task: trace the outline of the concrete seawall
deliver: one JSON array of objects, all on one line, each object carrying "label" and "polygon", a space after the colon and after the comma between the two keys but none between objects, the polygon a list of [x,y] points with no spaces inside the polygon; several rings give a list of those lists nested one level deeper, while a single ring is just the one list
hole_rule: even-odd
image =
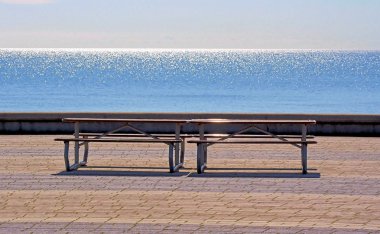
[{"label": "concrete seawall", "polygon": [[[215,118],[250,119],[293,119],[297,120],[306,119],[312,119],[317,121],[317,125],[309,127],[309,134],[320,135],[362,136],[380,136],[380,115],[321,114],[249,114],[227,113],[89,113],[66,112],[62,113],[0,113],[0,134],[52,134],[73,133],[73,124],[67,123],[62,123],[61,119],[68,117],[107,118],[154,118],[177,119],[192,119]],[[278,134],[300,133],[299,126],[283,125],[268,126],[262,125],[261,127]],[[157,132],[164,133],[173,131],[174,126],[168,124],[164,124],[159,126],[150,124],[139,124],[138,126],[150,132]],[[89,131],[94,132],[99,131],[103,131],[112,127],[120,126],[120,124],[81,124],[81,131]],[[233,125],[216,126],[218,127],[212,126],[206,127],[206,132],[210,130],[223,131],[229,132],[234,131],[237,127]],[[191,133],[198,131],[196,126],[190,125],[186,125],[182,127],[182,132]]]}]

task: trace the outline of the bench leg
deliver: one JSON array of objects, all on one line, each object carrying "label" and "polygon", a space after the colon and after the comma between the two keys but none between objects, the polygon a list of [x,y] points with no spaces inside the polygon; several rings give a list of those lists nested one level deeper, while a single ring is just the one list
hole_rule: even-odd
[{"label": "bench leg", "polygon": [[180,157],[180,162],[182,165],[182,166],[184,165],[185,149],[185,140],[184,138],[182,142],[181,142]]},{"label": "bench leg", "polygon": [[173,173],[174,171],[174,166],[173,153],[174,149],[173,144],[169,144],[169,169],[170,173]]},{"label": "bench leg", "polygon": [[[174,144],[175,148],[175,163],[176,167],[179,167],[180,161],[180,143],[176,143]],[[180,136],[181,125],[177,123],[175,127],[175,138],[176,140],[180,140],[181,137]]]},{"label": "bench leg", "polygon": [[[307,145],[306,143],[302,143],[301,146],[301,154],[302,168],[302,172],[303,174],[307,174]],[[302,125],[302,141],[306,141],[307,130],[307,126],[306,125]]]},{"label": "bench leg", "polygon": [[[79,165],[79,147],[80,149],[79,143],[80,142],[76,141],[74,143],[74,163],[78,165]],[[75,122],[74,127],[75,128],[74,135],[75,138],[79,138],[79,122]]]},{"label": "bench leg", "polygon": [[179,145],[180,145],[179,143],[175,143],[175,147],[174,145],[175,151],[174,149],[175,153],[174,151],[175,157],[175,165],[178,165],[180,162],[180,152]]},{"label": "bench leg", "polygon": [[206,146],[204,144],[198,143],[197,146],[197,173],[200,174],[204,172],[205,166],[204,154],[205,152],[204,150]]},{"label": "bench leg", "polygon": [[72,165],[70,165],[69,158],[69,143],[68,141],[64,141],[64,155],[65,167],[66,171],[68,171],[77,170],[79,166],[80,165],[76,163]]},{"label": "bench leg", "polygon": [[179,153],[178,158],[177,160],[177,156],[175,156],[175,166],[173,170],[174,170],[174,172],[180,171],[178,170],[181,168],[183,168],[184,156],[185,145],[185,141],[182,141],[179,145],[179,143],[175,145],[175,147],[180,146],[180,148],[179,150],[175,150],[175,153]]},{"label": "bench leg", "polygon": [[307,174],[307,145],[306,143],[302,143],[301,150],[301,154],[302,168],[302,172],[303,174]]},{"label": "bench leg", "polygon": [[[208,157],[206,156],[208,156],[207,151],[207,146],[208,145],[204,144],[203,151],[203,157],[204,163],[203,163],[206,168],[206,166]],[[207,140],[207,138],[204,139]]]},{"label": "bench leg", "polygon": [[86,142],[84,144],[84,150],[83,161],[80,162],[80,166],[86,166],[88,161],[88,154],[89,148],[89,144],[90,143]]},{"label": "bench leg", "polygon": [[64,141],[64,159],[66,171],[70,171],[69,153],[69,143],[68,141]]}]

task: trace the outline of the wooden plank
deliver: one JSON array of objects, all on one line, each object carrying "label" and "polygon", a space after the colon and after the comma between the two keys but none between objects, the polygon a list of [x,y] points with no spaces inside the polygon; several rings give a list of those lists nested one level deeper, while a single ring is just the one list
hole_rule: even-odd
[{"label": "wooden plank", "polygon": [[56,138],[55,141],[65,141],[84,142],[124,142],[143,143],[178,143],[182,142],[182,140],[170,139],[126,139],[112,138],[92,139],[88,139],[82,138],[78,139],[74,138]]},{"label": "wooden plank", "polygon": [[[112,133],[114,134],[109,134],[106,136],[105,137],[141,137],[146,137],[146,135],[138,133]],[[152,136],[161,137],[173,137],[175,136],[174,132],[173,134],[151,134]],[[78,135],[83,136],[98,136],[103,134],[101,133],[81,133]],[[192,137],[192,135],[186,134],[180,134],[181,137]]]},{"label": "wooden plank", "polygon": [[116,122],[135,123],[186,123],[187,121],[188,120],[180,119],[118,119],[100,118],[63,118],[62,121],[65,122]]},{"label": "wooden plank", "polygon": [[261,119],[251,120],[245,119],[247,120],[241,119],[193,119],[188,121],[188,123],[201,124],[316,124],[316,120],[265,120]]},{"label": "wooden plank", "polygon": [[258,119],[254,120],[242,119],[194,119],[190,120],[180,119],[120,119],[98,118],[65,118],[61,120],[64,122],[118,122],[141,123],[183,123],[206,124],[316,124],[316,120],[268,120]]},{"label": "wooden plank", "polygon": [[203,143],[222,144],[300,144],[304,143],[309,144],[315,144],[318,142],[316,141],[219,141],[201,140],[191,140],[187,142],[190,143]]},{"label": "wooden plank", "polygon": [[[268,135],[248,134],[239,134],[232,137],[233,138],[272,138],[274,137]],[[146,137],[145,135],[141,134],[132,133],[128,133],[122,134],[123,133],[117,134],[110,134],[104,137]],[[227,136],[230,134],[204,134],[205,137],[210,138],[218,138]],[[199,138],[199,134],[180,134],[181,139],[182,138],[187,138],[194,137]],[[98,136],[102,135],[102,133],[79,133],[80,136]],[[301,135],[277,135],[284,138],[300,138],[303,136]],[[152,134],[153,136],[160,137],[174,137],[174,134]],[[316,136],[311,135],[307,135],[306,138],[313,138]]]}]

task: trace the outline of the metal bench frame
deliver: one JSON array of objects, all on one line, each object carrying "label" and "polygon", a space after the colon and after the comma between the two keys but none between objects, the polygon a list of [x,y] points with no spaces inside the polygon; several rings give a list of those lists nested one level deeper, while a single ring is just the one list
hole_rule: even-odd
[{"label": "metal bench frame", "polygon": [[301,149],[301,157],[302,173],[307,175],[307,144],[316,144],[316,141],[246,141],[248,140],[242,141],[225,141],[205,140],[191,140],[187,143],[197,143],[197,174],[202,174],[207,167],[207,147],[216,144],[289,144],[297,147]]},{"label": "metal bench frame", "polygon": [[[164,143],[169,145],[169,164],[170,172],[178,171],[179,168],[183,167],[184,155],[184,149],[180,146],[184,146],[183,141],[180,136],[181,125],[186,123],[186,120],[172,119],[118,119],[96,118],[65,118],[61,120],[66,123],[74,123],[74,138],[67,138],[55,139],[59,141],[64,141],[65,145],[65,159],[66,169],[71,170],[75,170],[81,166],[87,165],[88,160],[89,142],[103,142],[148,143]],[[176,139],[167,139],[169,138],[162,139],[159,137],[151,134],[133,125],[133,123],[170,123],[175,124],[175,132],[172,136]],[[99,134],[90,133],[90,135],[80,134],[80,124],[85,122],[90,123],[120,123],[121,126]],[[142,139],[135,139],[109,138],[119,132],[128,128],[146,138]],[[68,160],[69,142],[74,142],[74,164],[70,165]],[[81,146],[84,146],[84,150],[83,161],[79,162],[79,152]],[[174,148],[174,163],[172,153]]]},{"label": "metal bench frame", "polygon": [[[307,136],[307,124],[315,124],[315,121],[307,121],[301,125],[301,134],[298,141],[291,140],[287,139],[292,137],[281,136],[274,134],[262,129],[254,124],[249,124],[249,121],[247,121],[248,126],[243,128],[236,132],[212,141],[208,140],[207,139],[204,129],[204,124],[211,123],[213,122],[199,121],[199,131],[200,135],[199,140],[191,140],[187,143],[197,143],[197,173],[202,174],[207,167],[207,147],[216,144],[289,144],[300,149],[301,149],[301,157],[302,173],[307,175],[307,144],[316,144],[316,141],[310,141],[306,139],[313,138],[313,136]],[[274,139],[274,141],[224,141],[228,139],[234,138],[252,129],[253,129],[263,134],[267,138]],[[275,120],[271,122],[260,121],[263,123],[276,124],[281,123],[281,121],[276,122]],[[224,122],[228,124],[228,120]],[[245,123],[245,120],[240,122]],[[218,120],[214,122],[218,123]],[[196,123],[198,122],[194,121]]]},{"label": "metal bench frame", "polygon": [[[105,138],[99,139],[91,138],[93,139],[85,138],[80,139],[74,138],[56,138],[55,141],[64,141],[64,158],[66,171],[76,170],[80,167],[86,166],[87,165],[89,146],[89,142],[103,142],[126,143],[163,143],[168,145],[169,147],[168,160],[169,158],[169,171],[172,173],[179,170],[183,165],[183,163],[175,163],[174,156],[173,158],[175,144],[183,142],[182,140],[170,139],[131,139],[109,138]],[[79,143],[84,145],[84,150],[83,161],[79,161],[79,157],[75,157],[74,164],[70,165],[69,156],[69,150],[70,142],[74,142],[75,144]]]}]

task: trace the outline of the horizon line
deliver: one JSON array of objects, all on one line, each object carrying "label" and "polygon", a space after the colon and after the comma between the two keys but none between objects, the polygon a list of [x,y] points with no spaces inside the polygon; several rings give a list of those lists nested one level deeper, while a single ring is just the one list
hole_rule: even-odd
[{"label": "horizon line", "polygon": [[132,50],[141,51],[150,51],[154,50],[159,51],[167,51],[171,50],[172,51],[181,51],[185,50],[192,51],[219,51],[223,50],[248,51],[380,51],[380,49],[308,49],[294,48],[290,49],[282,48],[284,49],[274,48],[261,49],[259,48],[176,48],[154,47],[142,47],[140,48],[130,47],[75,47],[0,47],[0,50],[64,50],[69,51],[74,50],[91,51],[121,50],[127,50],[134,51]]}]

